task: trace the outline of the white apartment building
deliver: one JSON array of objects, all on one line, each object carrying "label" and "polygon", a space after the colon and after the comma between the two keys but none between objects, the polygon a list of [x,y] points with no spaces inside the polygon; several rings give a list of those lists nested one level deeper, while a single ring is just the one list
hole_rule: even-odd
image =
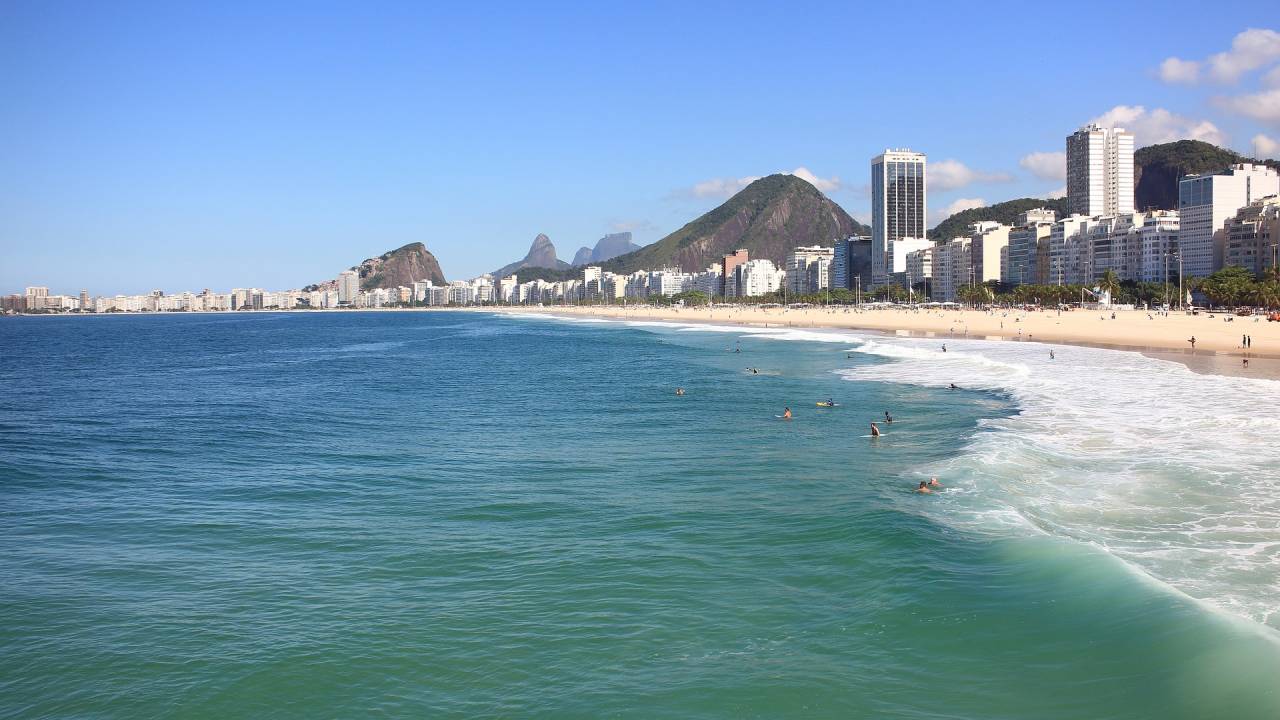
[{"label": "white apartment building", "polygon": [[1179,244],[1185,275],[1200,277],[1206,276],[1222,266],[1225,236],[1219,233],[1228,219],[1234,216],[1240,208],[1266,196],[1280,194],[1280,174],[1265,166],[1243,163],[1233,165],[1220,173],[1208,175],[1188,175],[1179,182],[1179,210],[1181,222]]},{"label": "white apartment building", "polygon": [[[923,282],[928,286],[933,278],[933,263],[935,252],[934,246],[931,242],[929,247],[916,250],[907,254],[906,259],[905,281],[909,291],[916,285]],[[936,289],[929,286],[930,294]]]},{"label": "white apartment building", "polygon": [[1020,215],[1019,226],[1010,229],[1008,239],[1008,251],[1006,255],[1002,277],[1004,282],[1016,284],[1016,285],[1046,283],[1047,267],[1041,267],[1040,259],[1042,255],[1047,255],[1049,234],[1056,219],[1056,212],[1043,208],[1035,208]]},{"label": "white apartment building", "polygon": [[1007,251],[1011,227],[992,221],[981,221],[970,226],[973,278],[974,284],[981,284],[991,280],[1000,281],[1007,257]]},{"label": "white apartment building", "polygon": [[933,247],[934,243],[922,237],[904,237],[889,242],[887,251],[886,264],[887,282],[895,282],[910,288],[910,283],[907,277],[907,257],[911,253]]},{"label": "white apartment building", "polygon": [[1134,136],[1122,128],[1103,128],[1095,124],[1086,126],[1066,138],[1068,213],[1093,216],[1130,214],[1134,211],[1134,172],[1133,168]]},{"label": "white apartment building", "polygon": [[1224,265],[1243,267],[1257,275],[1280,262],[1280,196],[1268,196],[1253,202],[1239,210],[1236,215],[1226,221],[1224,228],[1225,244]]},{"label": "white apartment building", "polygon": [[737,289],[737,297],[749,297],[760,296],[780,290],[785,278],[785,271],[780,270],[768,259],[749,260],[738,267],[736,273],[739,279]]},{"label": "white apartment building", "polygon": [[941,301],[955,301],[959,289],[969,284],[972,277],[972,238],[958,237],[946,243],[936,244],[933,253],[933,299]]},{"label": "white apartment building", "polygon": [[1045,278],[1047,283],[1061,285],[1087,282],[1090,262],[1091,255],[1089,232],[1099,222],[1098,218],[1078,215],[1074,215],[1057,221],[1052,227],[1049,239],[1048,272]]},{"label": "white apartment building", "polygon": [[1141,259],[1138,280],[1145,282],[1166,282],[1177,274],[1177,253],[1179,248],[1180,220],[1178,211],[1154,211],[1145,216],[1141,230]]},{"label": "white apartment building", "polygon": [[908,150],[887,150],[871,160],[872,190],[872,212],[871,281],[874,286],[887,284],[890,243],[903,238],[925,238],[927,218],[926,155]]},{"label": "white apartment building", "polygon": [[785,282],[788,292],[799,294],[819,292],[828,287],[831,265],[834,255],[834,249],[830,247],[812,246],[795,248],[785,259]]}]

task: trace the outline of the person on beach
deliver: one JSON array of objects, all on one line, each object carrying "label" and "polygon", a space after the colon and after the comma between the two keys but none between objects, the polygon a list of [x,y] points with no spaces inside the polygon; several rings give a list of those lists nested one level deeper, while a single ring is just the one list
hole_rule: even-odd
[{"label": "person on beach", "polygon": [[792,413],[789,407],[785,407],[784,412],[782,418],[788,420],[792,419]]},{"label": "person on beach", "polygon": [[1248,369],[1249,365],[1249,360],[1248,358],[1244,358],[1242,359],[1243,367],[1244,369]]},{"label": "person on beach", "polygon": [[914,492],[922,494],[929,494],[933,492],[928,486],[925,481],[920,481],[919,485]]}]

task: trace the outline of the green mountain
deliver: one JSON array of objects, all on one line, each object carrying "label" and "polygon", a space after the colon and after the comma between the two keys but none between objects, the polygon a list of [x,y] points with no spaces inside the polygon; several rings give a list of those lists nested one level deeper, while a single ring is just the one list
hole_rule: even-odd
[{"label": "green mountain", "polygon": [[1182,140],[1174,142],[1147,146],[1136,151],[1134,157],[1135,189],[1135,208],[1139,210],[1156,209],[1176,209],[1178,198],[1178,181],[1184,176],[1190,174],[1209,173],[1222,170],[1235,163],[1258,163],[1280,168],[1280,161],[1250,159],[1230,150],[1197,140]]},{"label": "green mountain", "polygon": [[365,259],[359,266],[350,268],[359,272],[361,289],[392,288],[400,286],[412,286],[415,281],[431,280],[435,285],[443,285],[447,284],[437,259],[425,247],[422,242],[415,242],[387,252],[376,258]]},{"label": "green mountain", "polygon": [[775,174],[756,180],[724,203],[655,243],[615,258],[602,264],[605,269],[618,273],[629,273],[637,270],[678,267],[686,271],[702,270],[728,253],[744,247],[753,259],[769,259],[779,264],[788,252],[801,245],[832,245],[834,240],[852,235],[869,234],[869,229],[855,220],[807,181],[791,175]]},{"label": "green mountain", "polygon": [[961,211],[950,216],[928,232],[928,237],[935,241],[948,241],[955,237],[967,236],[969,225],[981,221],[994,221],[1009,225],[1017,225],[1018,216],[1028,210],[1041,207],[1055,211],[1060,219],[1066,214],[1066,198],[1049,199],[1019,198],[988,206]]}]

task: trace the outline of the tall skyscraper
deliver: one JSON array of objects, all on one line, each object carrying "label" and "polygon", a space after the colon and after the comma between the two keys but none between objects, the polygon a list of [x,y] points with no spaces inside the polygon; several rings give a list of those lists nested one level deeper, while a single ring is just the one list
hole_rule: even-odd
[{"label": "tall skyscraper", "polygon": [[354,304],[359,294],[359,276],[356,271],[349,270],[339,273],[338,280],[338,295],[339,303]]},{"label": "tall skyscraper", "polygon": [[1179,181],[1179,201],[1180,227],[1178,245],[1183,261],[1182,272],[1189,276],[1202,277],[1210,274],[1222,266],[1225,236],[1222,232],[1227,219],[1235,216],[1239,209],[1266,196],[1280,194],[1280,176],[1273,168],[1245,163],[1233,165],[1220,173],[1205,175],[1189,175]]},{"label": "tall skyscraper", "polygon": [[925,239],[926,227],[926,155],[908,150],[887,150],[873,159],[871,167],[872,181],[872,227],[871,266],[872,284],[878,286],[887,284],[889,272],[887,254],[891,242],[904,238]]},{"label": "tall skyscraper", "polygon": [[1095,124],[1082,128],[1066,138],[1068,214],[1077,214],[1091,216],[1128,214],[1134,211],[1134,172],[1133,168],[1134,136],[1122,128],[1103,128]]}]

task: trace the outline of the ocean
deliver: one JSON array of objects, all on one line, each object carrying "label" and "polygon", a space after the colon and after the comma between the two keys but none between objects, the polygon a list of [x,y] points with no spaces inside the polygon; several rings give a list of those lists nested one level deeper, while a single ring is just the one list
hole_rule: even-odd
[{"label": "ocean", "polygon": [[[0,318],[0,718],[458,717],[614,718],[1280,718],[1280,382],[1193,374],[1181,365],[1120,351],[1029,343],[906,338],[862,333],[501,316],[466,312],[309,313]],[[944,487],[930,496],[911,492],[920,480],[937,475]],[[888,410],[895,419],[876,440],[869,427]]]}]

